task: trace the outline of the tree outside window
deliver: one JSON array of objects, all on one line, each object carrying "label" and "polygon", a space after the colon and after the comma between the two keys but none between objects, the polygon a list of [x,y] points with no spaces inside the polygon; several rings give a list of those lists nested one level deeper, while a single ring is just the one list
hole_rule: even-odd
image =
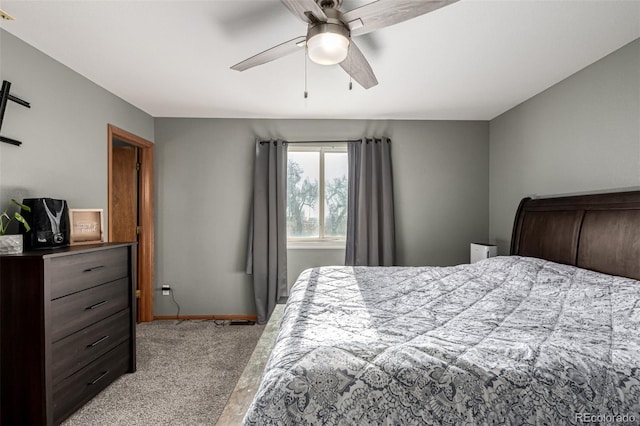
[{"label": "tree outside window", "polygon": [[287,177],[287,228],[289,241],[344,241],[346,234],[347,214],[348,168],[346,145],[340,146],[301,146],[289,145],[288,152]]}]

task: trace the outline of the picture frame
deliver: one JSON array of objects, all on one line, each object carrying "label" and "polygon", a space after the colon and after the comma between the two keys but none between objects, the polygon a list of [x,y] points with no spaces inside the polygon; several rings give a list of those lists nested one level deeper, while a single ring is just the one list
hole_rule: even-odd
[{"label": "picture frame", "polygon": [[103,209],[69,209],[70,229],[70,245],[93,244],[103,243],[104,239]]}]

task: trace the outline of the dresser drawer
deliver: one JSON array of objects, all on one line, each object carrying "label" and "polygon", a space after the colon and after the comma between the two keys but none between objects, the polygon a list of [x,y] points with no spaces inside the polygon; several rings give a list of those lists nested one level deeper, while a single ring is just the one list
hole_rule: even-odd
[{"label": "dresser drawer", "polygon": [[98,393],[105,388],[118,377],[129,370],[129,341],[127,340],[102,356],[73,375],[59,382],[53,386],[53,416],[55,425],[63,420]]},{"label": "dresser drawer", "polygon": [[56,342],[52,347],[52,365],[53,383],[56,383],[72,374],[127,339],[131,332],[130,315],[130,310],[126,309]]},{"label": "dresser drawer", "polygon": [[51,301],[51,342],[54,342],[115,313],[129,307],[129,278],[127,277],[64,297]]},{"label": "dresser drawer", "polygon": [[127,276],[129,265],[128,251],[126,247],[94,251],[71,255],[51,259],[49,270],[51,275],[51,298],[54,299]]}]

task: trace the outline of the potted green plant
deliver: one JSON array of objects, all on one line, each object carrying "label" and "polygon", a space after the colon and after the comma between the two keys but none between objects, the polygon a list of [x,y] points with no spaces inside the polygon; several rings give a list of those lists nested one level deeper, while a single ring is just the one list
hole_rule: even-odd
[{"label": "potted green plant", "polygon": [[[27,232],[30,231],[30,226],[24,218],[19,212],[14,212],[13,216],[9,216],[8,207],[0,216],[0,254],[15,254],[22,253],[23,249],[23,237],[21,234],[15,235],[6,235],[9,226],[14,219],[18,222],[22,224]],[[30,207],[22,204],[11,198],[11,202],[26,211],[31,212]]]}]

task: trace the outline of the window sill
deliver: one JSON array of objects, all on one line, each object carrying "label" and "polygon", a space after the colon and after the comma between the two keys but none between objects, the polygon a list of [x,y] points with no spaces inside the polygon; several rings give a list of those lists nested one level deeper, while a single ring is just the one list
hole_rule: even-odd
[{"label": "window sill", "polygon": [[297,241],[295,242],[289,241],[287,245],[287,250],[291,249],[295,250],[302,249],[325,249],[340,250],[344,250],[346,243],[343,241]]}]

